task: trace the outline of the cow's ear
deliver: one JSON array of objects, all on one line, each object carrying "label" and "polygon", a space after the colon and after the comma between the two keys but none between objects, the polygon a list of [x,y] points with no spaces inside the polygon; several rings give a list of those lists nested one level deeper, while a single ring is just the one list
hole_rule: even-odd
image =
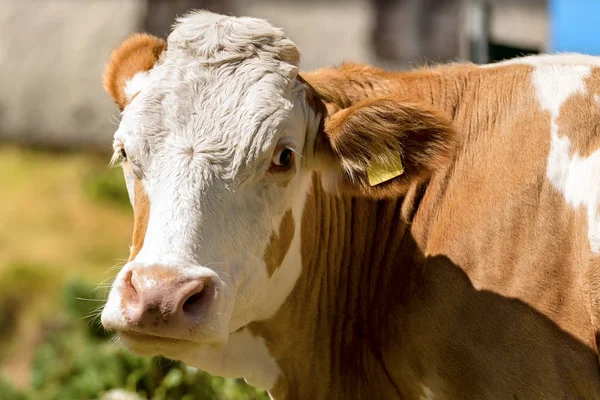
[{"label": "cow's ear", "polygon": [[134,34],[125,40],[118,48],[113,51],[104,73],[103,83],[106,91],[112,98],[116,104],[119,110],[123,110],[126,106],[139,91],[142,87],[148,71],[154,66],[161,54],[166,49],[166,42],[154,36],[146,34]]},{"label": "cow's ear", "polygon": [[395,197],[402,195],[408,190],[409,185],[417,181],[427,179],[435,171],[448,165],[455,152],[456,134],[449,119],[429,107],[411,102],[394,95],[388,95],[365,100],[331,115],[317,141],[315,149],[326,161],[320,165],[326,170],[323,178],[336,181],[332,184],[345,192],[376,198]]}]

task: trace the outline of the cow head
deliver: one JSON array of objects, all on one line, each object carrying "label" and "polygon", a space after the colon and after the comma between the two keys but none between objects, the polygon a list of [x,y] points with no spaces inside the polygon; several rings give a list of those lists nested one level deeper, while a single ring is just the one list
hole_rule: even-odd
[{"label": "cow head", "polygon": [[[298,74],[299,53],[297,47],[278,29],[259,19],[227,17],[199,11],[180,20],[166,42],[147,35],[134,35],[115,50],[105,74],[105,87],[123,113],[121,123],[114,137],[115,159],[121,160],[135,217],[130,259],[116,277],[102,316],[103,326],[117,331],[126,345],[138,353],[149,355],[158,353],[177,358],[191,347],[222,347],[232,334],[252,321],[270,317],[290,291],[301,269],[300,254],[290,254],[289,248],[298,237],[300,214],[316,170],[335,187],[347,188],[356,193],[377,196],[398,194],[415,175],[423,175],[442,155],[445,144],[435,136],[446,127],[434,114],[389,98],[373,99],[337,113],[329,119],[317,93]],[[367,182],[366,169],[369,161],[391,151],[404,156],[405,174],[373,189]]]}]

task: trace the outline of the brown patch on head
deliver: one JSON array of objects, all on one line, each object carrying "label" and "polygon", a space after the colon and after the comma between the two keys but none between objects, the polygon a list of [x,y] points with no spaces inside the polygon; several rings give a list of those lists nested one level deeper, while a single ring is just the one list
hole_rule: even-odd
[{"label": "brown patch on head", "polygon": [[264,258],[269,276],[272,276],[273,274],[279,267],[283,261],[288,251],[294,236],[295,229],[295,225],[291,210],[288,210],[284,215],[280,223],[279,232],[272,234],[270,241],[265,252]]},{"label": "brown patch on head", "polygon": [[150,70],[155,64],[159,57],[166,47],[166,42],[154,36],[146,34],[134,34],[124,41],[111,55],[110,60],[105,70],[103,80],[104,87],[106,91],[113,99],[120,110],[123,110],[130,100],[125,93],[125,89],[127,82],[138,72],[142,72]]},{"label": "brown patch on head", "polygon": [[138,253],[139,253],[143,246],[149,218],[150,203],[148,197],[145,192],[141,181],[136,180],[134,186],[134,226],[132,240],[128,262],[134,260]]}]

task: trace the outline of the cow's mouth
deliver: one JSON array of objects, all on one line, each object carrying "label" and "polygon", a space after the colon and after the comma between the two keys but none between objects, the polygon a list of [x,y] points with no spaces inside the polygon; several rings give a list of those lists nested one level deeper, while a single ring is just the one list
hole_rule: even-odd
[{"label": "cow's mouth", "polygon": [[130,331],[124,331],[118,333],[121,342],[131,351],[142,356],[150,356],[161,355],[178,359],[192,348],[196,349],[200,347],[205,348],[220,348],[225,344],[221,341],[212,339],[199,341],[166,336],[161,336]]},{"label": "cow's mouth", "polygon": [[171,344],[184,343],[194,343],[189,340],[165,336],[160,336],[149,334],[128,331],[126,332],[119,332],[119,337],[124,341],[132,341],[142,343],[167,343]]},{"label": "cow's mouth", "polygon": [[126,332],[120,332],[119,337],[122,343],[131,351],[142,356],[149,356],[162,355],[170,357],[176,356],[178,352],[191,346],[197,346],[198,344],[189,340],[170,337],[158,336],[149,334],[128,331]]}]

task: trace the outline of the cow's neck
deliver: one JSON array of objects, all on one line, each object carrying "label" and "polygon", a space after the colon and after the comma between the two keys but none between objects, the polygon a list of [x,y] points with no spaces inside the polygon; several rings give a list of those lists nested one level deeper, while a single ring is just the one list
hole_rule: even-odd
[{"label": "cow's neck", "polygon": [[[392,348],[397,350],[403,339],[398,334],[399,325],[406,310],[407,299],[411,296],[415,273],[419,273],[419,252],[409,230],[409,222],[420,201],[420,190],[413,190],[402,200],[378,201],[333,196],[322,189],[319,179],[315,176],[311,192],[307,198],[301,223],[302,271],[290,295],[272,318],[251,324],[252,332],[263,337],[272,355],[277,361],[281,374],[273,393],[278,398],[368,398],[377,394],[382,398],[394,397],[410,388],[411,382],[399,382],[388,370],[390,361],[385,354]],[[399,366],[395,360],[393,369],[397,371]],[[398,319],[390,319],[388,315],[397,315]]]},{"label": "cow's neck", "polygon": [[[277,360],[281,375],[272,393],[278,398],[385,398],[401,396],[409,392],[419,393],[421,385],[412,378],[416,373],[410,370],[411,360],[408,354],[403,355],[405,366],[399,365],[397,359],[390,360],[388,349],[393,348],[396,356],[406,340],[398,333],[404,315],[411,312],[408,308],[420,270],[420,252],[409,227],[422,199],[425,185],[412,187],[404,198],[382,201],[335,196],[323,189],[319,177],[315,175],[309,192],[303,203],[300,234],[301,252],[300,275],[283,304],[271,318],[250,325],[252,332],[264,338],[272,356]],[[401,90],[407,97],[436,106],[451,115],[457,106],[449,92],[458,89],[457,79],[427,70],[414,73],[389,74],[371,69],[356,70],[351,80],[346,72],[343,68],[304,75],[322,96],[330,112],[347,107],[367,97]],[[389,371],[392,362],[394,372]]]}]

